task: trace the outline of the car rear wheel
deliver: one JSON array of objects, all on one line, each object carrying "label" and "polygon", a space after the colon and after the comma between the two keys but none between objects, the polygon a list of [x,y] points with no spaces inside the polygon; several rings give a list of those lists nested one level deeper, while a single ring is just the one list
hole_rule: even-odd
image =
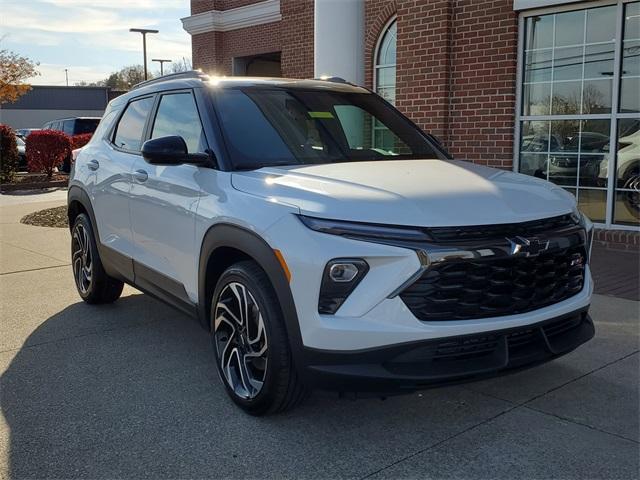
[{"label": "car rear wheel", "polygon": [[105,272],[98,253],[95,237],[88,216],[80,213],[75,219],[71,234],[72,234],[71,249],[73,274],[78,292],[84,301],[91,304],[111,303],[119,298],[123,289],[123,282],[110,277]]},{"label": "car rear wheel", "polygon": [[253,415],[260,415],[284,411],[294,407],[306,397],[307,391],[294,368],[288,339],[276,295],[266,273],[253,261],[242,261],[228,268],[221,276],[215,289],[212,301],[211,317],[212,340],[219,375],[231,399],[245,411]]}]

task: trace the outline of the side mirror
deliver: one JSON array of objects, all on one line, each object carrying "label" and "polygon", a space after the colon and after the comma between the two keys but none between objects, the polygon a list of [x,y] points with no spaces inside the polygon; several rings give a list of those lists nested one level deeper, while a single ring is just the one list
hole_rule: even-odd
[{"label": "side mirror", "polygon": [[148,140],[143,145],[141,151],[144,160],[153,165],[178,165],[188,163],[199,165],[205,165],[210,164],[210,155],[206,154],[189,154],[187,146],[183,138],[179,136],[168,136]]}]

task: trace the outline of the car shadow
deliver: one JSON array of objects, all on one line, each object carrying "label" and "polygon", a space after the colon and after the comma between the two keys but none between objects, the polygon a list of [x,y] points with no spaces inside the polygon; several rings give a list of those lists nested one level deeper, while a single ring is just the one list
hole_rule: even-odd
[{"label": "car shadow", "polygon": [[[259,418],[243,414],[226,396],[214,366],[208,335],[196,322],[145,295],[130,295],[109,306],[96,306],[74,303],[45,321],[29,337],[17,352],[4,352],[11,360],[0,380],[0,404],[9,435],[7,454],[11,478],[86,478],[321,477],[360,477],[509,410],[512,404],[459,387],[447,387],[389,399],[338,400],[335,394],[315,393],[304,405],[289,413]],[[536,452],[521,452],[525,457]]]}]

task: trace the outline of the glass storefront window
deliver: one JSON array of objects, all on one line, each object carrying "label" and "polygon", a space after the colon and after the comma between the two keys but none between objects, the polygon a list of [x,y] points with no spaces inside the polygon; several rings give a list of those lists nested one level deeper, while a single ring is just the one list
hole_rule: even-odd
[{"label": "glass storefront window", "polygon": [[[518,114],[520,135],[518,162],[520,172],[548,180],[562,187],[576,196],[580,208],[596,222],[609,224],[640,225],[639,203],[640,191],[640,61],[640,2],[627,2],[620,0],[615,4],[525,17],[522,52],[521,103]],[[623,30],[618,31],[619,17],[622,13]],[[606,203],[609,197],[614,205]]]}]

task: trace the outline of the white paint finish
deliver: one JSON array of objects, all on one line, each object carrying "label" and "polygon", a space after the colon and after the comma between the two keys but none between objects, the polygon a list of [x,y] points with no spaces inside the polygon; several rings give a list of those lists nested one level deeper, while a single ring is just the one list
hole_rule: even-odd
[{"label": "white paint finish", "polygon": [[[435,322],[418,321],[399,298],[387,299],[388,294],[407,280],[418,270],[419,264],[416,254],[411,250],[358,241],[311,231],[292,215],[285,215],[261,234],[270,245],[281,250],[291,272],[291,289],[294,297],[304,344],[309,347],[330,350],[350,350],[372,348],[398,343],[461,335],[527,325],[565,314],[589,305],[593,288],[591,277],[588,271],[583,291],[570,299],[535,311],[522,314],[474,320]],[[322,272],[327,261],[340,257],[364,258],[371,267],[364,279],[335,315],[320,315],[317,310],[317,304]],[[234,203],[242,197],[230,196],[230,203]],[[250,217],[259,218],[253,212]]]},{"label": "white paint finish", "polygon": [[[420,266],[416,253],[410,249],[354,240],[309,230],[295,215],[301,213],[322,217],[373,223],[428,226],[509,223],[554,216],[572,211],[575,205],[573,197],[554,185],[534,178],[459,161],[423,160],[362,162],[271,168],[250,172],[223,172],[189,165],[154,167],[143,161],[141,157],[116,151],[105,142],[96,140],[80,151],[71,183],[81,185],[89,191],[98,224],[101,242],[182,284],[193,302],[207,302],[211,299],[198,298],[198,262],[203,238],[211,227],[220,223],[231,223],[252,231],[272,248],[281,250],[291,274],[290,287],[295,303],[304,345],[320,349],[348,351],[413,341],[447,337],[526,325],[574,311],[589,304],[593,286],[589,272],[582,292],[565,301],[525,314],[466,321],[422,322],[415,318],[400,299],[387,297],[414,274]],[[327,260],[341,257],[364,258],[371,269],[335,315],[320,315],[317,310],[320,282]],[[134,183],[132,173],[140,169],[148,172],[147,182]],[[90,171],[86,162],[94,158],[101,162],[98,170]]]},{"label": "white paint finish", "polygon": [[318,217],[397,225],[438,226],[456,226],[522,222],[571,212],[575,205],[575,199],[559,187],[541,180],[511,172],[486,167],[466,162],[432,160],[423,160],[359,162],[295,167],[267,168],[252,172],[234,173],[233,185],[240,190],[298,206],[303,213]]},{"label": "white paint finish", "polygon": [[[197,289],[193,282],[193,272],[197,270],[197,262],[199,258],[199,249],[195,250],[194,234],[195,224],[195,213],[200,195],[200,186],[196,180],[198,168],[192,165],[164,166],[151,165],[138,155],[133,166],[129,202],[134,252],[132,256],[140,263],[164,275],[190,287],[187,293],[193,301],[197,301]],[[135,175],[140,171],[147,173],[146,181],[139,181]]]},{"label": "white paint finish", "polygon": [[314,76],[318,78],[324,75],[341,77],[350,82],[360,85],[364,85],[364,0],[316,0],[314,10]]},{"label": "white paint finish", "polygon": [[29,109],[4,109],[0,108],[0,123],[8,125],[14,129],[23,128],[41,128],[46,122],[63,118],[85,116],[101,117],[105,110],[67,110]]},{"label": "white paint finish", "polygon": [[[81,150],[75,163],[72,184],[79,184],[86,189],[91,199],[96,217],[99,221],[98,233],[100,242],[118,252],[131,257],[133,253],[133,247],[129,208],[130,172],[136,156],[115,150],[106,141],[91,142]],[[89,169],[89,162],[96,160],[100,166],[95,170]]]},{"label": "white paint finish", "polygon": [[210,32],[224,32],[279,21],[282,17],[280,11],[280,0],[268,0],[261,2],[228,10],[213,10],[190,16],[181,19],[184,28],[189,34],[193,35]]}]

